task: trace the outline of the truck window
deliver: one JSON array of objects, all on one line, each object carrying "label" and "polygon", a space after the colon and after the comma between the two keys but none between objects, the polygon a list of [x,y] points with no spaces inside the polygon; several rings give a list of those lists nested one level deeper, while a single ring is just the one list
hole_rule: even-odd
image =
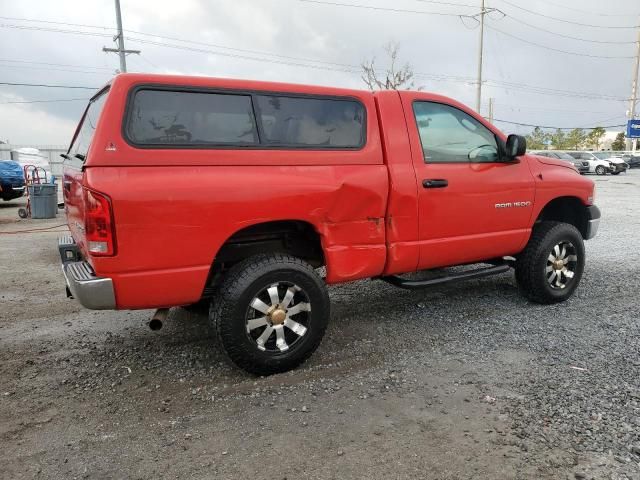
[{"label": "truck window", "polygon": [[151,146],[194,146],[229,145],[248,146],[258,144],[258,135],[250,95],[212,93],[150,89],[141,89],[135,92],[133,100],[129,106],[130,110],[126,130],[127,137],[133,144]]},{"label": "truck window", "polygon": [[257,95],[256,98],[264,135],[264,141],[267,145],[289,147],[303,147],[307,146],[331,148],[359,148],[364,144],[365,136],[364,121],[365,115],[364,107],[358,102],[353,100],[329,99],[319,99],[296,97]]},{"label": "truck window", "polygon": [[414,102],[413,108],[423,150],[424,161],[428,163],[498,162],[498,151],[497,142],[494,134],[475,119],[459,109],[448,105],[432,102]]},{"label": "truck window", "polygon": [[78,155],[78,158],[82,159],[86,158],[88,150],[96,129],[97,123],[107,97],[108,89],[104,91],[91,100],[86,110],[85,114],[82,118],[80,127],[76,136],[73,140],[68,152],[72,156]]}]

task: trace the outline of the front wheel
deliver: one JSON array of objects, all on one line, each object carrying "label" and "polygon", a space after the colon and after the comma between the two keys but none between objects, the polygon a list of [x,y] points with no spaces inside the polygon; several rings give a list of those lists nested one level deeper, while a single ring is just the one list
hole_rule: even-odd
[{"label": "front wheel", "polygon": [[596,167],[595,172],[598,175],[606,175],[606,170],[604,166],[600,165]]},{"label": "front wheel", "polygon": [[516,266],[516,279],[522,293],[532,301],[543,304],[557,303],[566,300],[573,294],[579,283],[584,269],[585,259],[585,252],[583,240],[581,234],[573,225],[557,222],[542,222],[535,226],[529,242],[522,253],[517,257]]},{"label": "front wheel", "polygon": [[228,356],[235,365],[253,374],[266,375],[292,370],[306,360],[318,347],[328,324],[330,304],[326,287],[323,281],[309,264],[292,256],[281,254],[252,256],[231,268],[211,303],[210,318],[215,328],[219,342]]}]

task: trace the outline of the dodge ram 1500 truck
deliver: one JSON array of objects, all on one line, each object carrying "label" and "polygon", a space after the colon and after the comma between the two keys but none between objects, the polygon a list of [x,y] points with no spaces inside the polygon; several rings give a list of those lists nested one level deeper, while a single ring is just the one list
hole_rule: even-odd
[{"label": "dodge ram 1500 truck", "polygon": [[[308,358],[319,345],[329,320],[330,306],[326,285],[373,277],[409,289],[504,272],[513,267],[521,292],[534,302],[551,303],[568,299],[579,285],[585,263],[584,240],[595,236],[601,215],[594,203],[594,185],[566,162],[526,154],[525,138],[513,134],[507,137],[478,114],[450,98],[423,92],[399,91],[374,92],[300,85],[198,77],[120,74],[91,99],[66,153],[63,183],[65,208],[71,235],[58,240],[68,294],[90,309],[163,309],[206,302],[220,345],[237,366],[260,375],[290,370]],[[424,280],[408,273],[461,265],[468,267]]]}]

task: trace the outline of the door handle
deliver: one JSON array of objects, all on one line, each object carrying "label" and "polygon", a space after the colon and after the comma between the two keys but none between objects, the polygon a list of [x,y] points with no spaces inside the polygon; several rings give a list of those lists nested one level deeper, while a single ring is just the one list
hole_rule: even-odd
[{"label": "door handle", "polygon": [[448,186],[448,180],[444,179],[425,179],[422,183],[424,188],[443,188]]}]

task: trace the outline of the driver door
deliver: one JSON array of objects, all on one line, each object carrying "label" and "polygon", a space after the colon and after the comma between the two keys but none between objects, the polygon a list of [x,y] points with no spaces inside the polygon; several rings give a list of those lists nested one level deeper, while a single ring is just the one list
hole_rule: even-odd
[{"label": "driver door", "polygon": [[509,162],[500,161],[498,138],[488,123],[460,105],[447,103],[442,99],[419,93],[401,92],[408,127],[414,167],[418,185],[420,258],[418,264],[419,270],[475,262],[518,253],[528,240],[534,198],[534,181],[524,156]]}]

